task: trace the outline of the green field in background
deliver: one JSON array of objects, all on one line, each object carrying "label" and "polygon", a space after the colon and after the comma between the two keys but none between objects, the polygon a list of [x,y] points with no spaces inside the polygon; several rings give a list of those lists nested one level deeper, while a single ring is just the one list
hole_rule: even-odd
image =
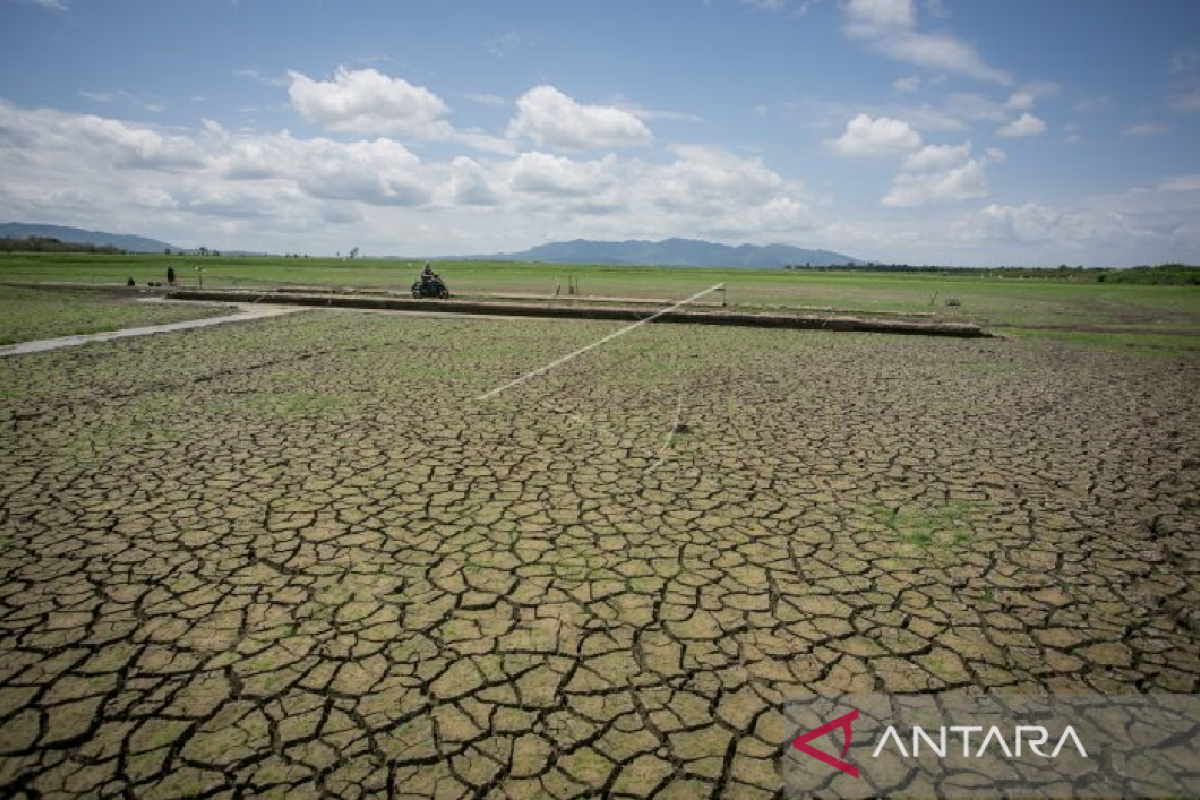
[{"label": "green field in background", "polygon": [[[434,263],[455,294],[520,293],[547,295],[566,288],[569,277],[574,279],[581,295],[629,298],[681,299],[718,282],[727,283],[728,303],[829,307],[875,311],[936,312],[941,318],[995,325],[1037,326],[1056,325],[1119,325],[1161,328],[1200,327],[1200,287],[1079,282],[1052,277],[1034,279],[977,275],[943,275],[797,271],[765,269],[585,266],[471,260]],[[237,288],[293,286],[369,288],[405,292],[418,274],[421,262],[407,259],[381,260],[300,259],[273,257],[190,257],[150,255],[55,254],[0,254],[0,281],[111,283],[165,281],[166,267],[174,265],[180,284],[194,287],[201,277],[194,267],[202,265],[205,288]],[[945,306],[950,298],[959,301],[959,306]]]}]

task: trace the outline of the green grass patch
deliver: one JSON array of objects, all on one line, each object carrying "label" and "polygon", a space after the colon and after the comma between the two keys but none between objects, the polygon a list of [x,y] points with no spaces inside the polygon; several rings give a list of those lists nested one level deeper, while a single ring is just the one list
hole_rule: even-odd
[{"label": "green grass patch", "polygon": [[900,543],[924,550],[933,549],[954,549],[968,545],[976,539],[972,518],[975,508],[971,503],[956,500],[938,508],[911,507],[899,509],[875,509],[874,519],[887,530]]},{"label": "green grass patch", "polygon": [[1064,343],[1141,356],[1175,358],[1200,354],[1200,336],[1137,333],[1072,331],[1051,329],[1017,328],[1009,332],[1026,341]]},{"label": "green grass patch", "polygon": [[123,328],[158,325],[227,314],[228,308],[204,304],[156,304],[140,302],[133,298],[114,298],[88,292],[45,290],[24,287],[0,286],[0,345],[75,335],[84,335],[118,330]]}]

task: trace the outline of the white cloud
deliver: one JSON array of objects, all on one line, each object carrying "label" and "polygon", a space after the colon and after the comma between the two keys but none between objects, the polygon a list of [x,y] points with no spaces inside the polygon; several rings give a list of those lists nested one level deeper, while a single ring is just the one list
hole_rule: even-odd
[{"label": "white cloud", "polygon": [[845,7],[849,25],[858,29],[862,36],[873,35],[876,31],[890,29],[908,29],[916,27],[916,9],[911,0],[849,0]]},{"label": "white cloud", "polygon": [[379,137],[355,141],[226,128],[210,120],[197,129],[168,130],[157,126],[48,110],[28,110],[0,101],[0,216],[141,232],[185,246],[326,252],[358,245],[377,253],[460,252],[518,249],[554,236],[604,238],[687,236],[759,238],[769,232],[785,239],[813,226],[803,188],[771,170],[757,157],[744,157],[717,147],[693,145],[668,148],[666,161],[608,155],[590,160],[546,152],[425,160],[393,138]]},{"label": "white cloud", "polygon": [[971,142],[965,142],[961,145],[928,145],[916,152],[908,154],[902,164],[902,170],[918,172],[946,170],[962,164],[969,158],[971,149]]},{"label": "white cloud", "polygon": [[528,138],[538,145],[562,149],[580,149],[607,148],[648,144],[653,138],[649,128],[633,114],[613,107],[582,105],[552,86],[541,85],[529,90],[517,102],[518,114],[508,125],[508,135],[513,138]]},{"label": "white cloud", "polygon": [[844,156],[870,156],[896,154],[915,149],[921,145],[921,139],[918,133],[905,121],[883,117],[873,118],[867,114],[861,113],[847,123],[846,131],[837,139],[827,141],[828,146]]},{"label": "white cloud", "polygon": [[1028,111],[1033,109],[1035,102],[1035,97],[1031,92],[1025,91],[1019,91],[1011,94],[1005,104],[1005,108],[1009,110]]},{"label": "white cloud", "polygon": [[1170,129],[1165,123],[1159,122],[1141,122],[1127,125],[1121,130],[1122,135],[1129,136],[1151,136],[1163,134]]},{"label": "white cloud", "polygon": [[600,161],[577,162],[565,157],[538,152],[521,153],[511,165],[509,179],[511,187],[516,191],[538,195],[576,197],[597,194],[612,185],[614,178],[612,171],[616,163],[615,156],[607,156]]},{"label": "white cloud", "polygon": [[908,76],[900,78],[893,82],[893,87],[896,91],[906,93],[913,93],[919,90],[921,82],[920,76]]},{"label": "white cloud", "polygon": [[124,169],[176,171],[201,168],[205,162],[203,149],[191,138],[164,132],[158,128],[113,120],[93,115],[74,115],[48,110],[24,112],[0,100],[0,128],[8,139],[25,152],[25,158],[35,164],[56,163],[64,167],[74,165],[82,167],[94,158],[98,163]]},{"label": "white cloud", "polygon": [[941,171],[917,173],[901,172],[895,178],[890,191],[881,201],[882,205],[893,207],[914,207],[984,197],[988,194],[986,175],[982,163],[976,160],[970,160],[964,164]]},{"label": "white cloud", "polygon": [[988,192],[985,169],[985,163],[1001,161],[1004,154],[990,149],[984,159],[971,158],[971,143],[967,141],[959,145],[929,145],[905,158],[888,194],[881,201],[881,205],[893,207],[912,207],[959,201],[987,196]]},{"label": "white cloud", "polygon": [[486,167],[473,159],[465,156],[458,156],[451,161],[450,170],[449,193],[448,204],[467,206],[495,206],[501,202],[501,192]]},{"label": "white cloud", "polygon": [[301,189],[310,196],[324,199],[357,201],[376,205],[420,206],[429,204],[432,198],[429,176],[418,158],[397,142],[385,139],[341,145],[323,142],[309,149],[310,157],[302,173],[295,176]]},{"label": "white cloud", "polygon": [[1015,260],[1032,253],[1037,263],[1139,264],[1196,261],[1200,246],[1200,176],[1191,174],[1171,177],[1154,186],[1138,186],[1118,194],[1087,197],[1075,204],[1057,207],[1035,202],[1013,205],[992,204],[960,220],[954,227],[959,240],[974,245],[995,245]]},{"label": "white cloud", "polygon": [[1027,203],[1020,206],[1010,206],[991,204],[982,209],[974,220],[976,227],[973,234],[981,238],[1004,241],[1033,242],[1042,242],[1053,238],[1062,218],[1062,213],[1037,203]]},{"label": "white cloud", "polygon": [[1186,174],[1165,179],[1159,183],[1159,188],[1166,191],[1193,192],[1200,192],[1200,174]]},{"label": "white cloud", "polygon": [[849,0],[844,7],[846,15],[845,32],[852,39],[861,41],[874,51],[889,57],[929,69],[944,70],[977,79],[1007,85],[1013,81],[1008,73],[987,63],[973,45],[947,33],[931,33],[919,30],[914,0]]},{"label": "white cloud", "polygon": [[444,101],[424,87],[415,86],[400,78],[389,77],[374,69],[350,70],[340,68],[332,81],[315,81],[298,72],[288,72],[291,79],[289,93],[293,108],[306,120],[340,132],[395,135],[412,135],[424,138],[444,138],[452,132],[451,125],[440,118],[449,110]]},{"label": "white cloud", "polygon": [[1140,236],[1121,213],[1097,208],[1057,208],[1031,202],[1016,206],[992,204],[982,209],[964,225],[964,234],[970,238],[1013,245],[1054,243],[1078,246],[1082,242],[1098,244],[1119,238]]},{"label": "white cloud", "polygon": [[745,204],[758,205],[768,202],[779,192],[788,188],[780,176],[765,166],[759,158],[743,158],[719,147],[696,145],[675,145],[670,148],[677,158],[672,164],[652,167],[648,173],[650,185],[654,186],[658,204],[675,207],[692,201],[710,206],[716,204],[726,207]]},{"label": "white cloud", "polygon": [[1025,112],[1018,119],[1014,120],[1003,126],[997,131],[998,135],[1005,137],[1024,137],[1038,135],[1044,133],[1046,129],[1045,122],[1031,113]]}]

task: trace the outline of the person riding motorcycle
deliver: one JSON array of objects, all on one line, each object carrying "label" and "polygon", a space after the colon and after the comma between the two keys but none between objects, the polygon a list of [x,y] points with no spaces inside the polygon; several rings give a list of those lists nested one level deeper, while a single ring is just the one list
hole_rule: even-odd
[{"label": "person riding motorcycle", "polygon": [[432,268],[430,264],[426,262],[418,280],[413,282],[411,289],[413,299],[420,299],[424,297],[436,297],[440,299],[444,299],[450,296],[443,280]]}]

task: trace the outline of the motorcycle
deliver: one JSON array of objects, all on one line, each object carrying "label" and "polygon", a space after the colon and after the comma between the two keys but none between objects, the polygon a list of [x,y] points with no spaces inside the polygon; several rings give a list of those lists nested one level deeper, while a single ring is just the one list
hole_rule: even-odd
[{"label": "motorcycle", "polygon": [[426,279],[422,279],[414,282],[411,287],[411,294],[414,299],[430,298],[445,299],[449,298],[450,294],[443,280],[436,274]]}]

